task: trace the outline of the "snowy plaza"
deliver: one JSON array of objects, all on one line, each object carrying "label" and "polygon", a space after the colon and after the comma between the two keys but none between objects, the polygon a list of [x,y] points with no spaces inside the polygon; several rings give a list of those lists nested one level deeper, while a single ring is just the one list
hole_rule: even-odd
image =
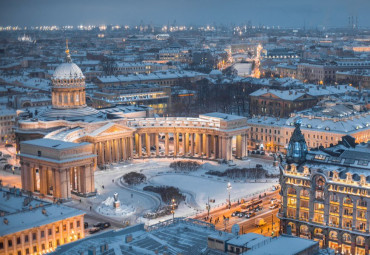
[{"label": "snowy plaza", "polygon": [[[112,165],[105,170],[100,170],[95,172],[95,186],[97,190],[96,196],[88,198],[83,198],[82,205],[88,205],[81,208],[78,199],[68,203],[69,205],[88,210],[90,206],[93,213],[99,214],[120,222],[124,222],[128,221],[133,223],[142,222],[150,225],[171,218],[173,215],[168,215],[149,220],[149,219],[142,217],[147,213],[153,212],[164,205],[159,194],[142,190],[146,186],[172,186],[178,188],[185,197],[185,201],[180,202],[178,207],[175,212],[175,217],[188,217],[206,211],[206,205],[210,199],[211,209],[226,205],[229,197],[229,192],[227,188],[229,181],[231,185],[230,198],[232,202],[247,198],[253,195],[261,194],[270,190],[273,186],[277,184],[277,179],[270,178],[268,179],[231,179],[227,177],[219,177],[206,174],[207,171],[224,171],[229,168],[249,168],[258,164],[262,165],[269,173],[277,173],[277,169],[272,166],[272,161],[255,158],[250,158],[243,161],[235,161],[236,166],[231,167],[225,164],[219,164],[213,161],[205,161],[197,160],[202,165],[198,170],[191,172],[186,172],[176,171],[168,166],[173,162],[182,159],[156,159],[134,160],[132,162]],[[137,172],[146,175],[146,182],[136,185],[128,185],[122,180],[122,176],[130,172]],[[113,193],[117,193],[122,207],[118,209],[113,208]]]}]

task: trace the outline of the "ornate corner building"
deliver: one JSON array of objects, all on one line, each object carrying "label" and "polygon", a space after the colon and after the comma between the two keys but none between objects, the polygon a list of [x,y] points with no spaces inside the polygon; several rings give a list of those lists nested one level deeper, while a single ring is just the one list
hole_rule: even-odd
[{"label": "ornate corner building", "polygon": [[286,161],[281,163],[280,168],[281,174],[280,178],[282,201],[282,206],[279,212],[279,216],[283,233],[292,233],[293,235],[318,241],[323,248],[329,247],[341,254],[369,254],[370,235],[369,231],[370,213],[370,143],[356,144],[354,138],[345,135],[340,143],[335,146],[308,151],[304,137],[300,130],[300,123],[295,123],[296,127],[289,142]]}]

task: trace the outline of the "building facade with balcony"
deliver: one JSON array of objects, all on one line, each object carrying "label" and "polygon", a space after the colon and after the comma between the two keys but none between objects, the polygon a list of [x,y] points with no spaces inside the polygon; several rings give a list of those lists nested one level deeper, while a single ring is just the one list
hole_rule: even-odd
[{"label": "building facade with balcony", "polygon": [[369,231],[370,215],[370,177],[369,173],[370,167],[370,143],[355,144],[355,139],[346,135],[338,145],[324,149],[307,151],[306,142],[300,130],[300,124],[296,124],[296,128],[289,143],[286,161],[281,163],[280,168],[281,174],[280,178],[282,201],[282,207],[279,212],[282,233],[292,232],[295,236],[311,239],[318,241],[323,248],[329,247],[341,254],[369,254],[370,235]]}]

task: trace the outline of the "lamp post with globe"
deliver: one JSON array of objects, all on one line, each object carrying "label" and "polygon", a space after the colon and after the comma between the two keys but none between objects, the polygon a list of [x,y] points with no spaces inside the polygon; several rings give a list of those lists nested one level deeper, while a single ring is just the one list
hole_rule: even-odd
[{"label": "lamp post with globe", "polygon": [[173,220],[174,222],[174,217],[175,213],[176,203],[175,199],[172,199],[171,203],[172,201],[171,206],[171,213],[173,216]]},{"label": "lamp post with globe", "polygon": [[232,187],[230,182],[228,182],[227,187],[228,194],[229,200],[229,210],[231,207],[230,193],[232,188]]}]

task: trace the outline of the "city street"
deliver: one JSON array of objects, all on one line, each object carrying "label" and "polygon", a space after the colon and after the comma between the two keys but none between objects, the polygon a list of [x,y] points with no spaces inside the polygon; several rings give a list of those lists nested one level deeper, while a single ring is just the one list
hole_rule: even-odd
[{"label": "city street", "polygon": [[[221,209],[211,210],[207,221],[209,222],[211,218],[214,225],[215,219],[219,218],[219,222],[215,225],[216,229],[223,230],[230,232],[233,225],[238,224],[240,228],[240,233],[247,233],[252,232],[261,234],[266,235],[271,235],[273,228],[275,234],[278,234],[279,226],[279,220],[276,216],[279,208],[273,209],[268,208],[271,204],[271,199],[274,198],[278,201],[280,200],[280,196],[277,190],[266,194],[266,197],[261,198],[262,202],[262,210],[256,213],[256,215],[249,219],[244,217],[232,216],[232,213],[236,211],[244,211],[247,209],[242,209],[240,205],[236,203],[232,204],[231,210],[227,208]],[[261,227],[256,227],[255,220],[262,218],[266,224]],[[195,217],[196,219],[203,220],[207,217],[207,213],[203,213]],[[224,217],[229,218],[229,220],[224,220]],[[274,229],[273,227],[271,223],[274,223]],[[258,200],[258,196],[254,199]]]}]

